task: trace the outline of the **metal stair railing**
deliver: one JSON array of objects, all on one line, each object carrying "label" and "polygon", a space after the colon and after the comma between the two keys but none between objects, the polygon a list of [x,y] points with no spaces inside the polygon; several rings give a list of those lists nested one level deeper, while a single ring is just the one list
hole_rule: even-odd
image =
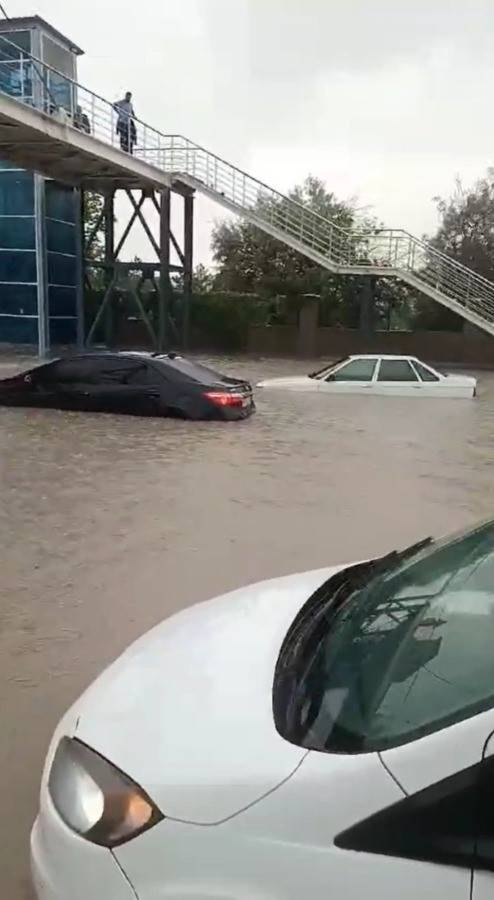
[{"label": "metal stair railing", "polygon": [[[333,272],[348,274],[368,273],[397,276],[494,334],[494,284],[433,247],[402,230],[384,229],[346,231],[331,221],[273,189],[195,143],[179,135],[166,135],[134,117],[137,138],[134,155],[148,164],[182,180],[231,209],[247,217],[257,225]],[[68,129],[87,131],[95,139],[113,147],[121,147],[121,139],[117,132],[118,112],[113,104],[19,48],[13,41],[0,35],[0,92],[66,125]]]},{"label": "metal stair railing", "polygon": [[295,240],[301,252],[312,251],[320,263],[333,271],[349,274],[370,272],[401,277],[430,296],[448,301],[494,323],[494,284],[425,242],[402,230],[381,228],[364,231],[347,231],[295,201],[283,195],[185,138],[170,135],[168,147],[161,149],[158,155],[153,151],[142,153],[146,158],[167,171],[188,176],[187,180],[199,189],[225,201],[241,214],[246,214],[261,227],[268,226],[282,239],[287,236]]}]

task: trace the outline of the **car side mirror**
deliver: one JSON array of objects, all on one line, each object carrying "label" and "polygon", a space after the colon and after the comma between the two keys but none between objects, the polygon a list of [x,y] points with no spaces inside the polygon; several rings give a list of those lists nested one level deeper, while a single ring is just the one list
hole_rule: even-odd
[{"label": "car side mirror", "polygon": [[327,382],[334,382],[336,379],[335,374],[330,374],[326,379]]}]

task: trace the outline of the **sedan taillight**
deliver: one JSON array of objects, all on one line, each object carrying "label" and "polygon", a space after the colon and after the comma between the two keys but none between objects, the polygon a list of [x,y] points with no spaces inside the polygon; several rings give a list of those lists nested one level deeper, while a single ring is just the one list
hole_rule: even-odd
[{"label": "sedan taillight", "polygon": [[203,396],[219,407],[242,407],[246,399],[246,395],[238,393],[213,391],[209,392],[205,392]]}]

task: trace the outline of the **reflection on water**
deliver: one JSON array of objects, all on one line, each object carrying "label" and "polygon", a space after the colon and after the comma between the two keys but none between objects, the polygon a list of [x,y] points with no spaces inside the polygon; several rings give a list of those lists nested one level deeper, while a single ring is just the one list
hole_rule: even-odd
[{"label": "reflection on water", "polygon": [[[3,725],[0,746],[0,794],[15,817],[0,850],[5,897],[24,897],[26,837],[35,808],[41,761],[54,723],[83,686],[133,638],[174,610],[248,581],[343,561],[365,558],[494,513],[494,484],[491,459],[494,440],[494,374],[481,373],[478,401],[380,398],[258,392],[258,415],[242,423],[197,423],[30,410],[0,409],[0,448],[2,601],[0,607],[0,705]],[[314,370],[312,362],[208,360],[211,365],[251,379]]]}]

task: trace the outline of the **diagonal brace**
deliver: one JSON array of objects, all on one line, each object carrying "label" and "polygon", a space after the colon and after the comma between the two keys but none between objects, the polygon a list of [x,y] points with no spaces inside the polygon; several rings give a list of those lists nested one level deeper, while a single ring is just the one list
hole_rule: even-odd
[{"label": "diagonal brace", "polygon": [[137,217],[141,223],[158,258],[160,257],[160,251],[159,246],[154,237],[141,211],[141,208],[145,198],[145,194],[142,195],[141,200],[143,202],[136,203],[136,202],[130,190],[126,190],[126,193],[133,207]]}]

